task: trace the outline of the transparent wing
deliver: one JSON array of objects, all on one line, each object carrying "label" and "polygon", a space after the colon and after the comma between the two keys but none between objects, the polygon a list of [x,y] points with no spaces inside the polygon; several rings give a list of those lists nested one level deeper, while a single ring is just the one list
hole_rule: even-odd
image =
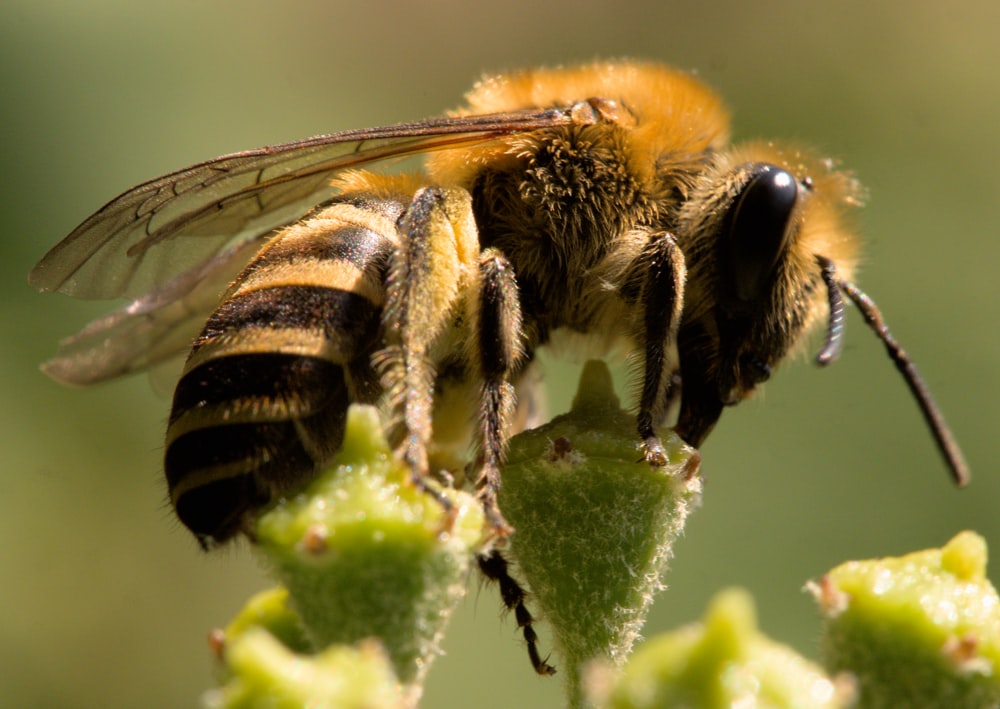
[{"label": "transparent wing", "polygon": [[211,259],[175,277],[166,283],[115,311],[90,323],[79,332],[61,341],[58,354],[43,364],[42,370],[61,383],[83,386],[96,383],[134,372],[163,365],[187,352],[193,339],[204,325],[207,316],[218,304],[227,285],[260,247],[264,236],[240,242],[218,253]]},{"label": "transparent wing", "polygon": [[166,365],[186,351],[226,287],[275,228],[293,222],[335,192],[329,183],[338,171],[387,159],[484,142],[502,135],[573,123],[583,125],[597,119],[578,105],[550,110],[439,118],[412,123],[331,134],[219,157],[146,182],[120,195],[82,223],[39,262],[28,278],[36,288],[86,298],[130,297],[132,301],[61,342],[58,354],[42,366],[57,381],[78,385],[92,384],[132,372]]},{"label": "transparent wing", "polygon": [[143,183],[117,197],[79,225],[35,266],[28,279],[36,288],[86,298],[137,297],[211,259],[235,241],[254,238],[293,221],[333,194],[330,182],[337,171],[386,159],[482,142],[501,135],[580,121],[571,107],[541,111],[524,111],[475,116],[445,117],[387,127],[348,131],[222,156]]}]

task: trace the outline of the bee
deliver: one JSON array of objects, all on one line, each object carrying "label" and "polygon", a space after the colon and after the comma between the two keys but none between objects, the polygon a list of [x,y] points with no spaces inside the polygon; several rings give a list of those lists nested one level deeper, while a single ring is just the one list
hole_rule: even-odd
[{"label": "bee", "polygon": [[[597,354],[622,349],[639,365],[635,431],[645,462],[662,467],[667,461],[657,430],[678,401],[675,429],[693,447],[702,444],[725,409],[749,397],[814,328],[826,324],[819,364],[837,359],[845,330],[844,294],[857,306],[906,380],[958,485],[969,477],[963,456],[908,355],[891,335],[874,303],[852,281],[859,243],[850,218],[863,193],[851,174],[804,148],[762,141],[730,144],[728,111],[715,92],[683,72],[652,63],[624,61],[510,73],[484,79],[470,91],[464,107],[444,117],[386,127],[341,132],[224,156],[142,183],[106,204],[47,254],[30,274],[35,288],[87,298],[129,298],[128,304],[67,339],[44,370],[69,384],[90,384],[149,367],[189,351],[175,394],[167,430],[165,472],[176,514],[207,549],[246,530],[261,507],[302,485],[328,463],[341,444],[347,406],[355,402],[379,404],[390,423],[390,440],[418,486],[435,495],[429,478],[440,471],[459,471],[470,461],[488,520],[499,537],[509,532],[496,501],[508,438],[524,424],[517,400],[531,403],[529,368],[538,350],[563,331],[579,335]],[[479,560],[523,625],[536,671],[552,671],[538,655],[523,594],[497,551]],[[370,172],[372,164],[417,154],[425,159],[421,172]]]}]

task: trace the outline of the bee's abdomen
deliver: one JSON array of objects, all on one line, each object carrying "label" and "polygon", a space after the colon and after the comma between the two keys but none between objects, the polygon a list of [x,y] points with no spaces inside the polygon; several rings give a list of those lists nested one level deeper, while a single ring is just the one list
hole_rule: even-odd
[{"label": "bee's abdomen", "polygon": [[245,518],[275,497],[305,482],[335,454],[342,442],[348,404],[372,398],[369,358],[379,342],[385,271],[395,240],[394,224],[375,208],[344,203],[329,207],[315,217],[288,228],[267,245],[236,280],[218,309],[212,314],[195,343],[175,392],[167,435],[165,467],[171,499],[182,522],[205,544],[223,541],[245,527]]},{"label": "bee's abdomen", "polygon": [[202,399],[186,409],[175,400],[164,465],[172,499],[180,519],[202,540],[222,541],[239,530],[245,513],[266,504],[274,495],[297,484],[332,455],[341,443],[349,396],[342,367],[320,358],[280,354],[259,354],[225,357],[191,371],[178,385],[178,399]]}]

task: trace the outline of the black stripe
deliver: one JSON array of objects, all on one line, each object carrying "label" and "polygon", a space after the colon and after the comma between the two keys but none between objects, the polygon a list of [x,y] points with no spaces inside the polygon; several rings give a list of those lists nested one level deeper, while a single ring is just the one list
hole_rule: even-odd
[{"label": "black stripe", "polygon": [[324,203],[320,208],[337,204],[348,204],[358,208],[384,217],[395,223],[401,216],[410,202],[411,196],[400,194],[399,199],[377,197],[368,192],[348,192],[337,196]]},{"label": "black stripe", "polygon": [[190,431],[171,442],[166,452],[164,465],[168,484],[171,489],[184,479],[206,468],[230,464],[243,464],[245,472],[259,475],[266,478],[283,470],[309,470],[316,465],[303,446],[291,420],[263,423],[224,424]]},{"label": "black stripe", "polygon": [[260,264],[269,266],[280,262],[296,262],[308,259],[346,261],[363,270],[380,267],[387,263],[387,258],[394,245],[390,239],[373,230],[358,226],[343,226],[331,232],[316,231],[307,236],[299,234],[294,238],[278,238],[272,246],[263,252],[254,263],[253,268]]},{"label": "black stripe", "polygon": [[347,353],[347,361],[369,348],[377,334],[380,321],[380,308],[365,297],[349,291],[319,286],[279,286],[252,291],[232,298],[222,303],[209,319],[192,349],[192,354],[206,343],[224,334],[228,337],[238,338],[240,330],[251,328],[298,328],[306,330],[321,330],[329,340],[336,340],[336,351]]},{"label": "black stripe", "polygon": [[319,358],[276,353],[252,353],[218,358],[207,361],[183,376],[176,387],[170,419],[171,425],[184,413],[199,407],[223,405],[249,398],[296,402],[298,416],[309,416],[329,405],[329,400],[339,388],[345,386],[343,370],[341,366]]},{"label": "black stripe", "polygon": [[175,508],[178,517],[184,525],[201,539],[210,538],[215,542],[222,542],[238,533],[241,529],[244,516],[249,512],[266,504],[268,500],[268,495],[258,490],[253,476],[246,474],[217,480],[194,488],[186,492],[176,501]]}]

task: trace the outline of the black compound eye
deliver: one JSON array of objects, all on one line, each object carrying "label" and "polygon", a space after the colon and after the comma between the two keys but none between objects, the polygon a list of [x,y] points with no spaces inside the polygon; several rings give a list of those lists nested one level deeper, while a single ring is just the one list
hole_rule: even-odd
[{"label": "black compound eye", "polygon": [[729,252],[732,283],[738,300],[744,302],[755,301],[768,291],[768,286],[774,267],[787,248],[791,235],[791,218],[797,201],[799,185],[795,177],[785,170],[774,165],[760,164],[753,167],[748,179],[733,201],[727,216],[728,232],[725,237]]}]

